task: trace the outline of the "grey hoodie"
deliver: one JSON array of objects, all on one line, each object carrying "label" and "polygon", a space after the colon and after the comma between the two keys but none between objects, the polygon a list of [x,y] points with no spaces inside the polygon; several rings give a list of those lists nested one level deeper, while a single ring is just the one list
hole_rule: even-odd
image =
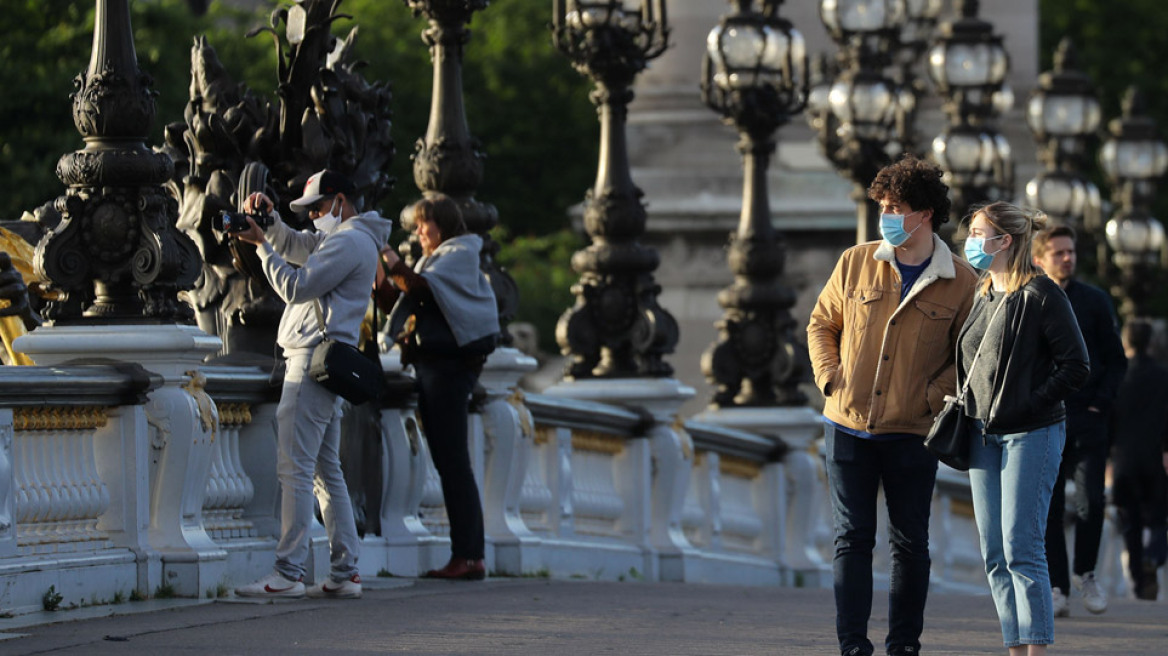
[{"label": "grey hoodie", "polygon": [[287,304],[279,326],[277,343],[284,348],[286,358],[298,351],[308,351],[323,339],[315,312],[314,301],[320,299],[329,337],[353,345],[358,343],[360,324],[366,312],[375,276],[379,249],[387,242],[393,223],[372,211],[349,218],[328,234],[310,230],[295,231],[278,218],[265,232],[267,240],[258,250],[264,272],[275,291]]}]

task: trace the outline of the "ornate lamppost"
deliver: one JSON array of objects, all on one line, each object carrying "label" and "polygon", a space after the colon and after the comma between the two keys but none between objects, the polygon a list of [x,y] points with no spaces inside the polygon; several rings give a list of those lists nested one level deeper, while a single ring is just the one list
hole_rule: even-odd
[{"label": "ornate lamppost", "polygon": [[1026,115],[1028,125],[1038,146],[1038,158],[1045,169],[1027,183],[1025,190],[1026,203],[1043,211],[1055,221],[1073,227],[1079,236],[1080,253],[1095,254],[1094,235],[1101,231],[1101,201],[1099,189],[1082,172],[1087,164],[1089,143],[1101,124],[1102,112],[1090,77],[1076,68],[1075,50],[1069,38],[1063,38],[1054,56],[1054,69],[1040,74],[1037,86],[1028,101]]},{"label": "ornate lamppost", "polygon": [[918,107],[927,90],[927,86],[915,70],[932,41],[934,31],[945,3],[941,0],[906,0],[905,5],[906,14],[899,35],[899,45],[893,56],[897,82],[900,88],[900,98],[895,135],[899,142],[899,151],[912,153],[922,156],[915,125]]},{"label": "ornate lamppost", "polygon": [[[501,325],[505,326],[515,316],[519,301],[518,289],[513,279],[497,265],[494,258],[501,247],[488,234],[498,223],[498,213],[493,205],[476,200],[474,194],[482,180],[484,155],[479,140],[470,135],[463,98],[462,67],[464,49],[470,38],[469,23],[475,11],[484,10],[489,4],[489,0],[402,0],[417,15],[424,15],[429,21],[429,27],[422,32],[423,40],[430,48],[434,71],[431,111],[426,135],[416,142],[413,167],[416,186],[426,195],[438,192],[453,198],[459,206],[468,229],[484,239],[479,263],[489,279],[497,299]],[[401,215],[403,227],[413,229],[413,205],[404,208]],[[502,338],[510,344],[510,334],[504,329]]]},{"label": "ornate lamppost", "polygon": [[755,9],[755,0],[733,0],[736,9],[709,33],[703,65],[702,100],[740,131],[738,146],[744,161],[743,203],[737,232],[730,237],[729,260],[735,283],[719,292],[718,299],[726,314],[718,324],[719,338],[702,357],[702,371],[716,388],[712,407],[802,405],[808,400],[797,387],[791,331],[795,323],[789,312],[795,301],[794,292],[780,282],[785,258],[785,244],[773,227],[768,198],[766,171],[775,146],[774,132],[805,107],[808,91],[808,69],[803,35],[777,13],[783,0],[760,0],[761,9]]},{"label": "ornate lamppost", "polygon": [[91,58],[87,70],[76,78],[73,99],[74,123],[87,144],[84,149],[64,155],[57,164],[57,175],[69,189],[54,204],[62,219],[37,245],[34,267],[45,276],[62,299],[49,302],[44,313],[51,324],[187,323],[193,319],[193,308],[177,299],[178,292],[192,289],[202,268],[199,253],[192,240],[176,228],[178,204],[163,188],[175,168],[169,156],[151,151],[145,144],[155,117],[153,79],[138,68],[127,0],[98,0]]},{"label": "ornate lamppost", "polygon": [[596,86],[590,98],[597,107],[601,126],[601,141],[597,179],[584,200],[584,226],[593,244],[572,256],[573,267],[582,277],[573,288],[577,303],[558,320],[557,340],[569,360],[564,377],[570,380],[597,377],[667,377],[673,372],[662,356],[672,352],[680,336],[675,319],[656,303],[660,289],[652,275],[659,263],[657,252],[637,242],[645,230],[646,212],[641,200],[642,192],[632,181],[626,142],[627,107],[633,96],[632,83],[649,61],[662,54],[669,43],[665,0],[553,0],[553,41],[578,71],[592,79]]},{"label": "ornate lamppost", "polygon": [[1146,301],[1157,285],[1165,238],[1163,225],[1149,212],[1155,197],[1156,182],[1168,169],[1168,145],[1158,136],[1156,122],[1147,115],[1143,95],[1137,88],[1128,88],[1122,103],[1122,117],[1110,121],[1107,137],[1100,152],[1100,161],[1112,187],[1113,200],[1120,208],[1106,224],[1106,239],[1114,252],[1113,261],[1118,270],[1116,290],[1123,295],[1122,314],[1126,317],[1146,316]]},{"label": "ornate lamppost", "polygon": [[929,53],[929,73],[939,92],[946,100],[944,106],[950,122],[943,134],[933,140],[933,156],[945,172],[953,200],[951,218],[960,222],[971,206],[988,201],[1009,199],[1013,193],[1013,161],[1009,143],[990,122],[993,118],[1008,111],[1013,104],[1013,94],[1006,82],[1010,60],[999,35],[995,35],[991,24],[977,18],[978,0],[961,0],[961,18],[940,25],[938,38]]},{"label": "ornate lamppost", "polygon": [[892,160],[889,145],[900,141],[895,134],[902,103],[915,101],[910,93],[902,93],[900,88],[885,72],[897,47],[898,34],[905,19],[905,0],[820,0],[820,17],[840,49],[837,59],[841,72],[831,85],[826,97],[828,113],[819,120],[812,119],[823,152],[837,171],[853,182],[852,198],[857,204],[857,243],[879,239],[879,208],[867,196],[867,190],[878,171]]}]

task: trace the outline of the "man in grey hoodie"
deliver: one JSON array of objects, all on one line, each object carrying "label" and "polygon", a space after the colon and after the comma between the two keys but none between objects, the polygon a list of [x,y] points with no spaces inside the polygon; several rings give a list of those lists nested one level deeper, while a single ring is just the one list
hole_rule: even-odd
[{"label": "man in grey hoodie", "polygon": [[[358,213],[356,187],[347,177],[326,169],[309,177],[302,196],[289,204],[294,211],[306,211],[316,230],[295,231],[282,222],[270,198],[259,192],[245,200],[245,212],[270,214],[274,223],[264,232],[249,218],[250,228],[235,235],[241,240],[256,245],[263,271],[274,290],[286,303],[276,339],[284,352],[286,371],[277,414],[278,444],[277,474],[281,485],[281,535],[277,546],[274,572],[255,582],[236,589],[236,595],[250,597],[360,598],[361,584],[356,564],[360,547],[352,509],[338,454],[342,400],[307,375],[313,349],[323,338],[316,309],[318,303],[330,338],[356,346],[376,273],[379,248],[387,242],[393,224],[375,212]],[[330,545],[330,576],[307,591],[303,583],[313,509],[314,484]]]}]

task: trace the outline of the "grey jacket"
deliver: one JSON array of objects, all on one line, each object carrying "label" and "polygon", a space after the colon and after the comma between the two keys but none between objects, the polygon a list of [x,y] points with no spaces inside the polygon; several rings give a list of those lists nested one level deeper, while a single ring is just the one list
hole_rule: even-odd
[{"label": "grey jacket", "polygon": [[353,345],[357,345],[360,326],[367,309],[375,276],[379,249],[387,242],[393,223],[374,212],[366,212],[344,221],[329,235],[313,230],[296,231],[278,219],[266,231],[267,240],[258,251],[264,272],[275,291],[287,304],[279,326],[277,342],[285,351],[286,356],[309,350],[323,339],[313,302],[320,299],[329,337]]}]

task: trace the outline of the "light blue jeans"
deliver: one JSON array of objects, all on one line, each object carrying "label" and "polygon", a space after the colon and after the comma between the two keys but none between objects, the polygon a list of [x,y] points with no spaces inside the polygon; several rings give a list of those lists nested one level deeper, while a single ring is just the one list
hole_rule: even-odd
[{"label": "light blue jeans", "polygon": [[1005,647],[1033,644],[1054,644],[1052,593],[1045,551],[1044,537],[1049,506],[1066,436],[1064,422],[1027,432],[1001,435],[985,434],[981,420],[972,420],[971,466],[969,474],[973,504],[988,581],[998,614]]},{"label": "light blue jeans", "polygon": [[313,522],[314,500],[319,504],[330,547],[330,578],[336,582],[344,581],[356,573],[359,544],[351,502],[340,464],[339,451],[342,399],[321,386],[307,374],[311,352],[288,357],[281,398],[277,410],[278,451],[277,473],[281,488],[281,536],[276,548],[275,570],[288,579],[298,580],[305,574],[309,545],[309,532]]}]

